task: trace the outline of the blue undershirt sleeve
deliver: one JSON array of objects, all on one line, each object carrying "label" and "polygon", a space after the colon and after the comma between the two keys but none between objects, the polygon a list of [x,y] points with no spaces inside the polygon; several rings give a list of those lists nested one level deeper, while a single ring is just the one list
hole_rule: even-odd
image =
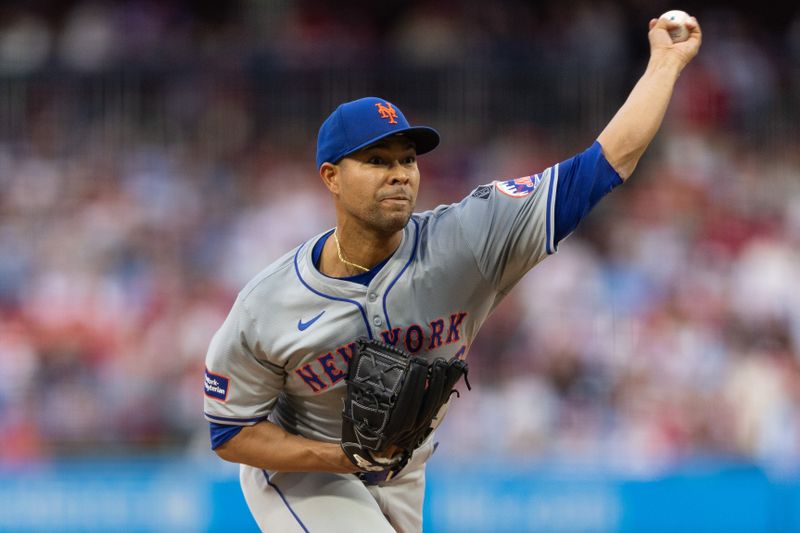
[{"label": "blue undershirt sleeve", "polygon": [[623,182],[618,174],[607,161],[602,152],[602,147],[596,140],[589,149],[559,164],[558,185],[556,193],[554,221],[554,239],[556,244],[570,234],[597,203],[601,198]]},{"label": "blue undershirt sleeve", "polygon": [[210,422],[211,449],[214,450],[231,439],[240,432],[243,426],[233,425],[227,425]]}]

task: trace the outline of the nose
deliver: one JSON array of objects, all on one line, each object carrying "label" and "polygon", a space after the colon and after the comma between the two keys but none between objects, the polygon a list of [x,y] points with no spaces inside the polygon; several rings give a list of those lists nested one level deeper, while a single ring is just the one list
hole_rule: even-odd
[{"label": "nose", "polygon": [[404,184],[409,182],[410,178],[409,171],[399,162],[396,160],[389,170],[389,180],[388,180],[390,184],[398,184],[396,183]]}]

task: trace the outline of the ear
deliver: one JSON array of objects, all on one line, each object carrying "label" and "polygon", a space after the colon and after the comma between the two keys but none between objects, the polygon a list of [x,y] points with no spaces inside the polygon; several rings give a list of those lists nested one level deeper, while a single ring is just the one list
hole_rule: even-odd
[{"label": "ear", "polygon": [[339,181],[339,177],[340,171],[339,167],[326,161],[320,168],[319,173],[321,178],[326,187],[334,194],[338,194],[340,192]]}]

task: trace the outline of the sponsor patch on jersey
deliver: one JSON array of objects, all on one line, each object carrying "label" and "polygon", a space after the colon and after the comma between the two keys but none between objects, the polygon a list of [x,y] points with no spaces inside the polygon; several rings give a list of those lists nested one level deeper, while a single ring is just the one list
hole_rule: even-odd
[{"label": "sponsor patch on jersey", "polygon": [[228,378],[211,372],[206,369],[205,372],[205,395],[210,398],[223,402],[227,400],[230,379]]},{"label": "sponsor patch on jersey", "polygon": [[541,174],[503,181],[495,181],[496,188],[502,193],[512,197],[519,198],[525,197],[534,192],[540,183],[542,178]]},{"label": "sponsor patch on jersey", "polygon": [[492,188],[490,185],[484,185],[475,189],[471,195],[472,197],[482,199],[486,199],[490,196]]}]

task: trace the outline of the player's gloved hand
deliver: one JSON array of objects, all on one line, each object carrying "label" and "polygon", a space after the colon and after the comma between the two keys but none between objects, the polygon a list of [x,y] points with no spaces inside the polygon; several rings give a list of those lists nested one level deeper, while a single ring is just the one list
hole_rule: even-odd
[{"label": "player's gloved hand", "polygon": [[354,451],[352,447],[348,448],[343,447],[346,455],[354,465],[358,467],[360,471],[367,472],[380,472],[393,469],[404,466],[404,454],[400,451],[386,455],[376,454],[369,450],[365,449]]},{"label": "player's gloved hand", "polygon": [[405,466],[414,450],[423,442],[433,429],[432,424],[440,410],[449,400],[456,382],[464,375],[466,382],[467,365],[464,361],[454,358],[449,361],[439,358],[430,363],[423,358],[411,356],[399,348],[374,340],[359,338],[356,343],[356,349],[350,361],[342,425],[342,449],[354,464],[364,471],[399,471]]}]

